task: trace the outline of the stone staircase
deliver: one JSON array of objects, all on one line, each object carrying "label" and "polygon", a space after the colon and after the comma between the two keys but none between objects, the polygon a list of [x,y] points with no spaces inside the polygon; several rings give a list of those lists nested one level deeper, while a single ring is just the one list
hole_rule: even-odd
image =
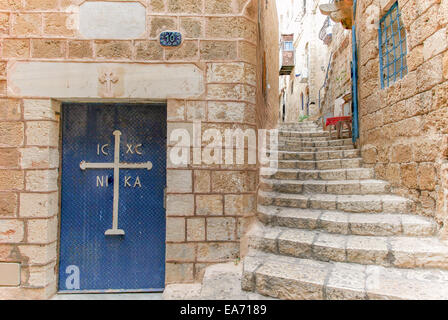
[{"label": "stone staircase", "polygon": [[448,246],[437,237],[438,226],[433,220],[413,214],[413,201],[391,194],[388,182],[376,180],[373,168],[364,168],[359,150],[354,149],[351,139],[333,140],[312,121],[300,124],[282,125],[279,135],[278,169],[276,173],[261,170],[260,185],[258,196],[258,218],[261,225],[250,233],[250,250],[244,261],[242,288],[269,297],[285,299],[448,299]]},{"label": "stone staircase", "polygon": [[271,300],[275,299],[252,292],[243,291],[240,287],[242,271],[242,266],[240,263],[230,262],[229,263],[217,264],[211,265],[205,268],[204,276],[201,284],[199,283],[170,284],[164,290],[162,298],[165,300]]}]

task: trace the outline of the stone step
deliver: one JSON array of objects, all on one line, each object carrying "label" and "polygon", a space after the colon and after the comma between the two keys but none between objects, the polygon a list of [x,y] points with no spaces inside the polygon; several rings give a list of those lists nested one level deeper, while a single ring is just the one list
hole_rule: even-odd
[{"label": "stone step", "polygon": [[393,236],[398,235],[424,237],[434,236],[437,232],[439,226],[431,219],[415,215],[397,214],[357,213],[348,213],[340,211],[332,211],[288,208],[284,208],[272,206],[266,206],[258,205],[258,219],[266,225],[299,229],[320,230],[330,233],[341,234],[346,234],[366,236]]},{"label": "stone step", "polygon": [[309,138],[310,137],[298,137],[296,138],[279,136],[278,139],[279,143],[288,144],[306,143],[315,142],[319,142],[319,143],[328,141],[345,140],[351,140],[349,139],[335,139],[335,137],[326,136]]},{"label": "stone step", "polygon": [[320,142],[323,142],[331,140],[329,137],[309,138],[300,138],[294,139],[282,137],[279,137],[279,144],[288,145],[292,145],[300,143]]},{"label": "stone step", "polygon": [[[298,126],[290,125],[285,126],[281,124],[279,126],[278,124],[278,129],[287,130],[301,130],[304,128],[317,128],[321,130],[323,130],[323,127],[321,123],[313,123],[311,124],[299,124]],[[346,127],[342,128],[347,131],[348,131]]]},{"label": "stone step", "polygon": [[[288,130],[284,130],[280,129],[278,132],[280,137],[295,139],[300,138],[317,138],[321,137],[328,138],[332,137],[335,138],[336,136],[334,132],[330,137],[330,133],[331,132],[320,129],[316,130],[304,130],[298,131]],[[347,130],[345,130],[340,133],[344,134],[348,134],[351,133]]]},{"label": "stone step", "polygon": [[341,159],[346,159],[359,158],[361,154],[360,150],[356,149],[349,149],[347,150],[326,151],[314,152],[299,152],[279,151],[275,153],[271,153],[274,158],[276,154],[279,160],[318,160]]},{"label": "stone step", "polygon": [[289,122],[281,123],[280,122],[279,127],[299,127],[309,125],[318,126],[318,124],[314,121],[304,121],[300,122]]},{"label": "stone step", "polygon": [[280,133],[278,137],[280,139],[279,140],[287,142],[308,141],[322,141],[333,140],[335,139],[330,139],[330,136],[328,135],[314,137],[300,136],[294,137],[290,136],[286,136]]},{"label": "stone step", "polygon": [[338,180],[367,180],[374,179],[374,169],[370,168],[339,169],[325,170],[312,170],[290,169],[277,169],[274,174],[269,169],[262,167],[260,171],[261,176],[268,178],[274,179],[285,180],[327,180],[331,181]]},{"label": "stone step", "polygon": [[317,128],[320,126],[314,122],[301,122],[299,123],[283,123],[279,125],[279,128],[283,128],[281,129],[288,128],[296,128],[298,129],[306,127],[313,127]]},{"label": "stone step", "polygon": [[329,132],[327,131],[289,131],[279,130],[279,137],[288,138],[298,139],[301,138],[315,138],[322,137],[329,138],[330,136]]},{"label": "stone step", "polygon": [[167,285],[163,293],[163,300],[259,300],[274,299],[257,294],[253,292],[243,291],[241,287],[241,281],[243,268],[242,263],[229,262],[229,263],[214,264],[207,266],[203,272],[203,276],[202,283],[179,283]]},{"label": "stone step", "polygon": [[357,300],[376,299],[393,300],[397,299],[410,300],[448,300],[448,271],[434,269],[428,270],[413,270],[360,265],[361,264],[324,262],[288,257],[284,257],[252,251],[244,260],[242,283],[243,290],[250,291],[274,298],[294,300]]},{"label": "stone step", "polygon": [[320,160],[313,160],[309,161],[303,160],[286,160],[272,161],[270,166],[274,165],[281,169],[292,169],[315,170],[327,170],[334,169],[357,168],[361,168],[363,162],[362,158],[354,158],[352,159],[342,159]]},{"label": "stone step", "polygon": [[312,259],[320,261],[346,262],[367,265],[378,265],[386,267],[407,268],[433,268],[448,269],[448,246],[437,238],[433,237],[382,236],[368,236],[333,234],[318,230],[308,230],[279,227],[264,227],[249,235],[251,248],[270,253],[304,259]]},{"label": "stone step", "polygon": [[320,194],[337,194],[341,195],[360,194],[384,194],[390,192],[390,186],[387,182],[379,180],[343,180],[337,181],[307,180],[303,181],[297,180],[288,180],[266,179],[260,178],[260,189],[264,191],[273,191],[282,193],[303,194],[319,193]]},{"label": "stone step", "polygon": [[294,147],[298,146],[303,147],[328,147],[347,146],[351,146],[353,149],[353,143],[351,139],[339,139],[337,140],[315,141],[304,141],[300,142],[290,141],[286,141],[283,143],[279,142],[279,146],[288,147]]},{"label": "stone step", "polygon": [[329,134],[325,134],[325,132],[321,132],[323,133],[314,133],[314,136],[311,136],[303,134],[300,136],[285,136],[281,134],[278,136],[281,140],[286,142],[309,141],[337,141],[348,140],[352,141],[352,140],[348,138],[344,138],[340,139],[334,136],[332,137],[331,138]]},{"label": "stone step", "polygon": [[290,146],[285,146],[279,145],[278,148],[279,151],[300,152],[317,152],[334,151],[349,150],[353,150],[353,145],[340,146],[326,147],[310,147]]},{"label": "stone step", "polygon": [[299,145],[289,145],[287,146],[279,144],[278,146],[278,150],[280,151],[301,152],[315,152],[334,151],[347,150],[351,150],[353,149],[353,145],[334,146],[320,147],[303,147]]},{"label": "stone step", "polygon": [[294,133],[309,132],[329,132],[328,130],[324,130],[323,127],[313,126],[305,126],[303,127],[296,127],[298,128],[290,127],[279,127],[278,130],[280,132],[290,132]]},{"label": "stone step", "polygon": [[328,132],[327,130],[323,130],[323,128],[322,127],[314,126],[304,126],[300,127],[278,127],[278,131],[281,132],[290,132],[295,133],[308,132],[312,132],[316,130],[322,132]]},{"label": "stone step", "polygon": [[295,128],[278,128],[278,132],[289,134],[288,133],[294,134],[305,133],[324,132],[328,132],[321,129],[323,128],[315,127],[313,127],[309,126],[311,127]]},{"label": "stone step", "polygon": [[412,213],[412,201],[402,197],[391,195],[343,195],[321,194],[313,194],[309,195],[303,194],[287,194],[285,193],[258,191],[258,203],[267,206],[274,206],[305,209],[332,210],[338,210],[351,213]]}]

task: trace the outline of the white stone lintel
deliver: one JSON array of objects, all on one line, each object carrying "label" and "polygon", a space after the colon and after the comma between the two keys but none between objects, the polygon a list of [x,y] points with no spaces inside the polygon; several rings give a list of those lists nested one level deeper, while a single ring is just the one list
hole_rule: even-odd
[{"label": "white stone lintel", "polygon": [[200,96],[204,91],[204,72],[193,64],[150,64],[128,63],[100,63],[66,62],[19,62],[8,63],[8,95],[12,97],[44,97],[64,100],[71,99],[140,99],[163,100],[171,98],[188,98]]}]

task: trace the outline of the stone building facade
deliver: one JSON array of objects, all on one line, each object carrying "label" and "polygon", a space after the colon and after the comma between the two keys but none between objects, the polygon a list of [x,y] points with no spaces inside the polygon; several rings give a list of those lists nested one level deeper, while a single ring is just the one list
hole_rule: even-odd
[{"label": "stone building facade", "polygon": [[[215,165],[197,164],[177,165],[170,162],[169,154],[176,141],[170,141],[171,132],[182,127],[192,134],[193,121],[202,121],[202,129],[215,128],[221,132],[228,128],[255,129],[275,126],[277,122],[278,80],[277,18],[274,1],[243,0],[163,0],[119,1],[44,0],[0,0],[0,152],[0,274],[8,272],[11,276],[0,284],[0,298],[50,298],[58,289],[60,233],[59,229],[61,214],[60,202],[61,188],[61,108],[67,103],[149,104],[154,102],[166,104],[167,121],[166,210],[166,248],[165,283],[193,282],[201,279],[205,267],[211,264],[237,259],[245,252],[244,232],[254,219],[258,176],[258,165]],[[179,47],[162,47],[158,36],[165,31],[179,31],[183,41]]]},{"label": "stone building facade", "polygon": [[[446,70],[447,41],[446,34],[448,1],[404,1],[370,1],[357,1],[355,22],[358,56],[358,69],[359,139],[357,143],[362,152],[364,162],[375,169],[377,178],[390,181],[394,193],[407,197],[415,201],[415,213],[435,218],[444,227],[447,218],[446,195],[446,145],[447,141],[445,128],[446,88],[447,75]],[[322,114],[332,113],[335,100],[351,90],[352,35],[351,30],[345,30],[339,23],[333,27],[333,40],[330,46],[330,52],[333,56],[322,107]],[[380,22],[396,5],[400,14],[400,23],[404,28],[403,34],[395,37],[405,40],[403,48],[406,52],[404,59],[406,70],[389,83],[382,84],[381,58],[379,33]],[[446,236],[446,227],[441,234]]]},{"label": "stone building facade", "polygon": [[394,5],[396,1],[358,1],[357,14],[356,18],[359,55],[359,104],[360,144],[364,161],[374,167],[378,177],[392,182],[394,193],[408,197],[416,202],[416,214],[434,217],[442,227],[442,236],[446,237],[446,221],[447,217],[446,198],[446,168],[447,142],[446,127],[447,59],[448,42],[446,35],[448,8],[448,1],[400,1],[398,7],[406,33],[407,59],[407,73],[388,87],[382,88],[378,44],[378,22]]},{"label": "stone building facade", "polygon": [[278,6],[279,10],[280,32],[284,34],[294,34],[293,44],[295,55],[295,65],[294,69],[290,75],[280,76],[280,88],[281,94],[286,103],[285,113],[284,117],[286,122],[293,123],[299,121],[300,117],[308,116],[316,118],[319,113],[319,90],[324,81],[326,71],[325,69],[328,62],[328,48],[319,38],[319,32],[324,23],[326,16],[322,15],[319,10],[319,4],[326,2],[324,1],[313,1],[295,0],[291,2],[280,0]]},{"label": "stone building facade", "polygon": [[[447,79],[447,25],[448,1],[416,0],[329,0],[319,6],[320,11],[338,23],[331,30],[333,39],[329,46],[332,59],[322,114],[334,113],[341,100],[352,99],[353,138],[338,138],[323,130],[319,122],[288,123],[280,125],[279,170],[274,174],[264,173],[258,196],[258,216],[262,225],[254,234],[251,246],[257,250],[245,258],[242,281],[244,290],[279,299],[317,300],[410,299],[446,299],[448,256],[446,218],[447,141],[446,137]],[[431,225],[432,232],[424,233],[425,226]]]},{"label": "stone building facade", "polygon": [[328,46],[329,54],[327,55],[328,63],[326,67],[328,71],[327,80],[322,82],[321,92],[320,115],[334,115],[335,101],[351,91],[351,72],[352,50],[352,42],[350,30],[346,30],[339,24],[333,24],[330,31],[332,39]]}]

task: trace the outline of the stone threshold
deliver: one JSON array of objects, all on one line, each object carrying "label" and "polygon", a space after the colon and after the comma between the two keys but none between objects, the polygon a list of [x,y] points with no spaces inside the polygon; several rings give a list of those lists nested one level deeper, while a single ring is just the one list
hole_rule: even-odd
[{"label": "stone threshold", "polygon": [[50,300],[162,300],[162,293],[81,293],[79,294],[57,294]]}]

